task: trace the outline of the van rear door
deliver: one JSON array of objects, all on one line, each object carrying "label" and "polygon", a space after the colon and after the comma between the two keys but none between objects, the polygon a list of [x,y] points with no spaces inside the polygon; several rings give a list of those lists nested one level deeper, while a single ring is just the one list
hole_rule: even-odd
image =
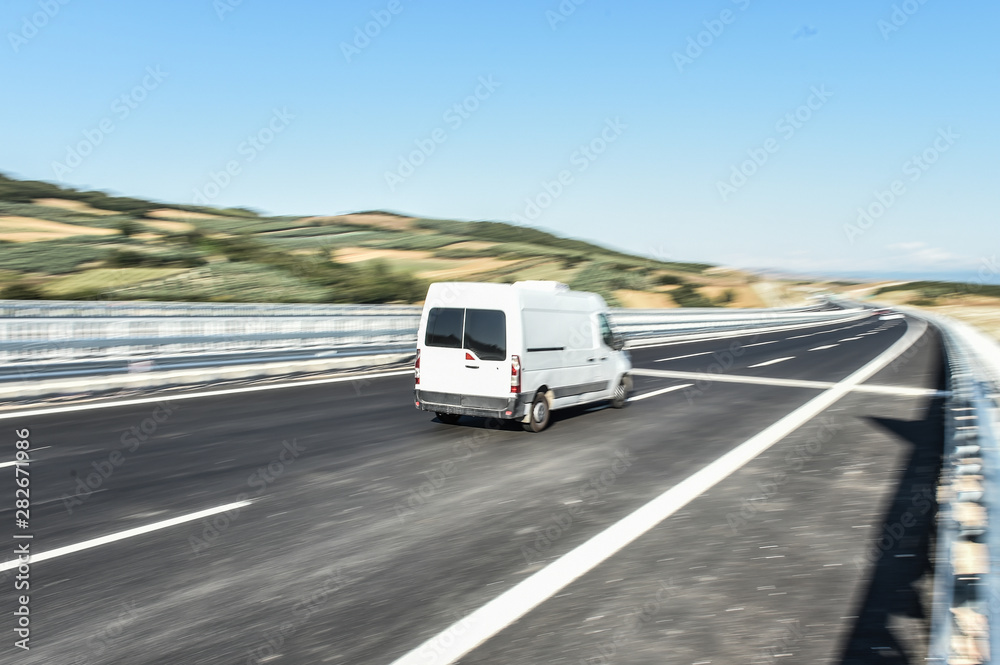
[{"label": "van rear door", "polygon": [[507,325],[505,313],[501,310],[483,309],[449,308],[433,308],[429,311],[423,348],[421,355],[421,390],[461,395],[501,397],[505,399],[510,393],[510,363],[507,352]]},{"label": "van rear door", "polygon": [[462,394],[509,397],[511,389],[511,371],[507,353],[507,323],[505,314],[502,310],[484,309],[466,309],[463,350],[467,353],[464,357],[464,375],[462,385]]}]

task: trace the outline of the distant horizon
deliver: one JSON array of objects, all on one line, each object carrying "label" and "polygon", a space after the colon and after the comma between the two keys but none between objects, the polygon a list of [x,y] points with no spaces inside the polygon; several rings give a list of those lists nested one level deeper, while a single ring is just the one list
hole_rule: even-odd
[{"label": "distant horizon", "polygon": [[[381,208],[332,212],[288,213],[267,211],[244,205],[233,205],[224,207],[247,210],[266,217],[314,217],[377,213],[381,213],[417,219],[441,219],[466,222],[497,222],[539,230],[559,236],[596,244],[611,250],[660,261],[688,263],[702,263],[721,268],[729,268],[755,274],[778,273],[789,279],[813,279],[817,281],[842,279],[873,282],[892,280],[919,281],[944,281],[964,283],[1000,284],[1000,267],[995,256],[989,259],[984,258],[978,270],[957,271],[951,270],[916,272],[884,270],[834,270],[818,272],[799,271],[776,265],[768,266],[734,265],[713,260],[688,257],[663,258],[637,252],[595,238],[572,235],[546,227],[519,224],[513,220],[491,219],[463,219],[453,216],[434,217],[397,210]],[[179,205],[198,205],[160,200],[140,194],[121,192],[108,188],[88,186],[69,186],[56,180],[45,180],[50,183],[65,188],[70,187],[78,191],[98,191],[113,196],[136,198],[163,205],[167,207]],[[0,174],[20,180],[30,180],[1,168]],[[222,206],[210,205],[205,207],[218,208]]]}]

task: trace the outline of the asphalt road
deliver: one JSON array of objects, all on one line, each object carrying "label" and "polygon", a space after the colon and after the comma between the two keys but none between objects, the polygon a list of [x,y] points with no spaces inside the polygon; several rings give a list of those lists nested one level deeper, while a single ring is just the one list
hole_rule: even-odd
[{"label": "asphalt road", "polygon": [[269,349],[253,351],[240,351],[190,355],[158,355],[122,357],[115,359],[94,359],[70,362],[61,361],[33,362],[21,362],[0,366],[0,383],[9,382],[37,381],[43,379],[97,377],[141,371],[164,371],[208,367],[236,366],[256,363],[289,362],[322,358],[361,356],[384,352],[412,351],[412,344],[370,344],[366,345],[328,347],[320,346],[303,349]]},{"label": "asphalt road", "polygon": [[[936,332],[925,330],[905,353],[864,383],[893,389],[850,392],[688,500],[611,555],[590,561],[574,579],[556,589],[542,589],[535,574],[566,562],[565,555],[682,484],[827,390],[793,381],[842,382],[920,326],[915,321],[867,319],[854,323],[635,350],[633,364],[648,370],[691,373],[691,378],[637,376],[633,401],[623,410],[597,407],[560,412],[547,432],[532,434],[468,418],[451,427],[412,407],[412,377],[397,375],[143,404],[4,418],[1,465],[14,459],[14,429],[31,429],[31,551],[56,555],[32,563],[30,573],[31,650],[14,648],[15,570],[0,571],[0,605],[6,622],[0,664],[392,663],[415,649],[418,663],[446,663],[450,647],[493,621],[499,624],[461,663],[620,663],[921,662],[926,640],[929,580],[927,550],[942,437],[938,397],[943,369]],[[535,607],[519,618],[479,609],[520,584],[538,599]],[[1,531],[14,534],[14,467],[0,467]],[[181,523],[186,515],[243,502],[238,508]],[[739,382],[708,382],[705,372],[747,377]]]}]

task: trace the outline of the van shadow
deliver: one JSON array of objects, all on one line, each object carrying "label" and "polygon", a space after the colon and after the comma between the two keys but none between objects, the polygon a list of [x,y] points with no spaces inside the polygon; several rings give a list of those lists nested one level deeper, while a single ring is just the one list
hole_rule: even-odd
[{"label": "van shadow", "polygon": [[876,537],[866,545],[862,563],[870,582],[861,604],[853,613],[857,618],[843,649],[839,662],[843,665],[874,662],[900,664],[924,662],[929,640],[933,567],[930,557],[935,542],[936,488],[941,468],[944,440],[943,399],[931,399],[922,419],[917,421],[904,421],[882,418],[869,418],[876,424],[910,445],[910,454]]},{"label": "van shadow", "polygon": [[[603,410],[612,408],[610,400],[606,400],[587,404],[564,407],[551,412],[549,426],[543,431],[548,431],[559,427],[562,422],[568,421]],[[472,416],[463,416],[452,426],[503,431],[524,431],[521,422],[517,420],[511,420]],[[441,420],[435,416],[433,422],[442,424]]]}]

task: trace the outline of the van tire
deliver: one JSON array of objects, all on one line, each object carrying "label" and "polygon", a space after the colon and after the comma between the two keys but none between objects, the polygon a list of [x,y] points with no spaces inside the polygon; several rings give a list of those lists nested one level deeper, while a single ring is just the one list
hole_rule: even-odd
[{"label": "van tire", "polygon": [[612,407],[619,409],[624,408],[628,401],[628,397],[632,387],[632,382],[631,377],[624,375],[620,380],[612,395],[611,403]]},{"label": "van tire", "polygon": [[536,433],[540,432],[546,428],[550,422],[551,412],[548,401],[544,393],[539,391],[535,396],[529,408],[528,420],[522,424],[525,430]]},{"label": "van tire", "polygon": [[437,411],[436,415],[439,421],[443,423],[448,425],[452,425],[457,424],[461,416],[458,414],[450,414],[438,412]]}]

